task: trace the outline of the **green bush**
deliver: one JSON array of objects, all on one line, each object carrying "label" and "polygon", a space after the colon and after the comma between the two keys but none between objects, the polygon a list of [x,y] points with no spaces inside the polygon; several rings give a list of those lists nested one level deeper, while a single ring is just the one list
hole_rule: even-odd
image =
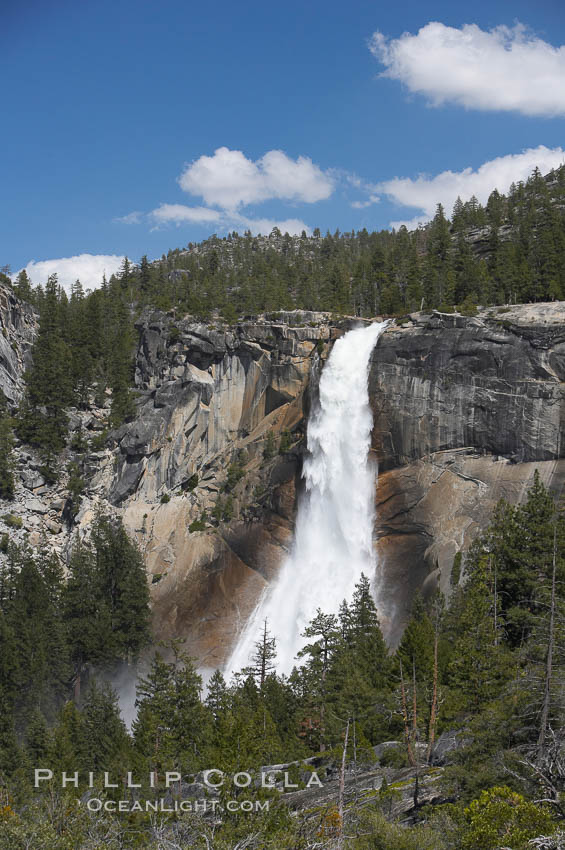
[{"label": "green bush", "polygon": [[206,514],[207,513],[203,512],[200,518],[192,521],[188,527],[189,532],[192,533],[204,531],[206,529],[207,519]]},{"label": "green bush", "polygon": [[244,475],[246,473],[238,461],[229,465],[227,475],[227,479],[224,485],[224,492],[231,492]]},{"label": "green bush", "polygon": [[52,485],[56,483],[58,479],[58,475],[56,469],[51,465],[51,461],[41,466],[38,471],[42,476],[45,480],[47,484]]},{"label": "green bush", "polygon": [[276,450],[276,443],[275,436],[273,431],[269,431],[266,436],[263,451],[263,456],[265,460],[268,460],[275,456]]},{"label": "green bush", "polygon": [[4,514],[2,518],[6,525],[11,528],[17,529],[22,528],[23,524],[22,518],[14,515],[15,514]]},{"label": "green bush", "polygon": [[386,748],[380,757],[379,761],[382,767],[388,766],[397,769],[403,768],[408,765],[408,759],[406,751],[404,747],[391,746]]},{"label": "green bush", "polygon": [[212,512],[212,516],[219,522],[229,522],[233,517],[234,510],[233,505],[233,498],[229,496],[224,500],[223,498],[219,497]]},{"label": "green bush", "polygon": [[194,490],[198,484],[199,480],[198,475],[195,473],[180,485],[183,492],[190,492]]},{"label": "green bush", "polygon": [[98,433],[92,438],[91,443],[91,449],[94,451],[102,451],[106,446],[108,435],[108,431],[109,430],[105,429]]},{"label": "green bush", "polygon": [[462,552],[460,551],[455,554],[450,578],[450,582],[452,586],[457,586],[459,583],[461,574],[462,556]]},{"label": "green bush", "polygon": [[282,431],[280,444],[279,447],[279,453],[284,454],[289,451],[293,444],[293,438],[291,432],[287,429]]},{"label": "green bush", "polygon": [[170,495],[166,493],[165,493],[161,496],[160,501],[161,504],[165,504],[170,502]]},{"label": "green bush", "polygon": [[458,307],[459,311],[462,315],[472,317],[477,315],[477,303],[475,297],[469,294],[464,300]]},{"label": "green bush", "polygon": [[77,515],[80,507],[81,498],[85,488],[85,482],[81,475],[79,465],[75,462],[71,462],[68,466],[69,479],[68,486],[71,502],[71,511],[73,518]]},{"label": "green bush", "polygon": [[555,831],[556,825],[548,810],[526,799],[506,786],[498,786],[485,791],[464,810],[467,824],[462,836],[461,847],[467,850],[496,850],[502,845],[511,847],[515,850],[525,850],[530,839],[540,835],[548,835]]}]

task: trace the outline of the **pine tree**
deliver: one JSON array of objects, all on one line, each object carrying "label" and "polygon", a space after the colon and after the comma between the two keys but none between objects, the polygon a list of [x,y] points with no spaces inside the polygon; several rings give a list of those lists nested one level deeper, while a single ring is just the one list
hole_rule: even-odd
[{"label": "pine tree", "polygon": [[6,620],[12,634],[16,649],[17,689],[15,695],[15,707],[20,728],[24,727],[34,709],[38,706],[47,718],[52,718],[66,696],[70,670],[67,646],[62,618],[53,596],[53,591],[49,588],[36,563],[28,553],[24,553],[19,571],[14,579],[14,592],[6,611]]},{"label": "pine tree", "polygon": [[12,421],[8,418],[4,409],[0,405],[0,499],[11,500],[14,496],[15,488],[13,472],[13,459],[12,452],[13,446],[12,429]]},{"label": "pine tree", "polygon": [[25,744],[28,756],[31,763],[34,767],[46,764],[50,754],[51,746],[49,731],[45,718],[37,707],[32,713],[25,732]]},{"label": "pine tree", "polygon": [[267,677],[273,674],[275,670],[276,648],[276,639],[269,634],[268,627],[268,621],[264,620],[263,631],[260,640],[255,643],[255,651],[251,663],[250,671],[261,690],[264,687]]},{"label": "pine tree", "polygon": [[19,272],[14,289],[16,296],[22,300],[29,303],[33,303],[33,293],[29,277],[25,269],[24,269]]},{"label": "pine tree", "polygon": [[319,751],[324,751],[326,747],[325,736],[327,692],[326,682],[331,661],[339,640],[336,615],[326,615],[318,608],[315,616],[305,630],[302,636],[308,638],[318,638],[312,643],[306,644],[298,654],[298,657],[308,657],[307,673],[311,686],[309,690],[311,697],[311,703],[319,718]]},{"label": "pine tree", "polygon": [[107,602],[103,595],[94,555],[90,549],[77,540],[74,545],[69,566],[69,575],[64,589],[62,603],[65,623],[67,630],[72,663],[75,700],[80,700],[83,675],[90,664],[98,665],[106,663],[113,657],[113,653],[107,649],[107,637],[110,631],[110,617]]},{"label": "pine tree", "polygon": [[157,653],[154,658],[147,677],[140,679],[137,692],[138,715],[133,725],[134,738],[137,748],[148,758],[151,768],[160,771],[183,765],[194,772],[205,763],[205,752],[208,724],[211,718],[201,700],[202,681],[195,669],[191,658],[173,646],[175,660],[169,664]]},{"label": "pine tree", "polygon": [[18,434],[23,440],[42,449],[49,470],[54,474],[54,464],[55,458],[65,444],[67,418],[64,410],[71,400],[71,383],[67,365],[70,353],[63,336],[59,306],[59,289],[56,275],[51,275],[48,280],[41,307],[39,332],[33,349],[33,365],[26,375],[26,394],[22,405],[18,427]]},{"label": "pine tree", "polygon": [[112,402],[111,423],[115,427],[130,419],[135,414],[135,407],[131,387],[131,380],[133,345],[131,322],[126,305],[121,299],[115,296],[113,307],[114,312],[113,321],[113,327],[110,340],[109,375],[109,380],[112,391]]},{"label": "pine tree", "polygon": [[98,685],[96,680],[91,680],[82,709],[82,734],[81,738],[82,752],[85,766],[90,770],[111,770],[113,765],[121,767],[129,751],[129,739],[124,722],[120,714],[117,695],[108,685]]},{"label": "pine tree", "polygon": [[96,568],[102,598],[106,600],[108,607],[111,633],[108,639],[108,647],[114,646],[115,655],[129,662],[134,660],[138,653],[149,641],[149,593],[145,568],[141,554],[136,546],[130,540],[121,523],[114,524],[107,518],[99,517],[95,523],[92,536],[96,560]]}]

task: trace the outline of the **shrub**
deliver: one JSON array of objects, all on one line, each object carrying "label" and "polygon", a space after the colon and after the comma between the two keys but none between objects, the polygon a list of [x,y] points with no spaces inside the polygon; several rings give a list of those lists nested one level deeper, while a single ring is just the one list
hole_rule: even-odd
[{"label": "shrub", "polygon": [[160,502],[161,504],[165,504],[169,502],[170,502],[170,495],[166,493],[164,493],[161,497]]},{"label": "shrub", "polygon": [[391,746],[386,748],[380,757],[379,761],[381,765],[399,769],[407,766],[408,762],[407,754],[404,747]]},{"label": "shrub", "polygon": [[85,488],[85,482],[81,475],[79,465],[75,462],[71,462],[68,466],[69,479],[68,483],[68,487],[72,505],[72,514],[73,518],[77,515],[80,505],[82,494]]},{"label": "shrub", "polygon": [[14,515],[15,514],[4,514],[2,518],[6,525],[11,528],[17,529],[22,528],[23,524],[22,518]]},{"label": "shrub", "polygon": [[542,834],[548,835],[557,828],[548,810],[526,799],[506,786],[499,786],[481,792],[479,798],[473,801],[464,812],[467,822],[467,826],[462,835],[461,847],[470,850],[497,850],[502,843],[516,850],[525,850],[530,839]]},{"label": "shrub", "polygon": [[284,454],[288,452],[292,446],[293,442],[293,438],[291,432],[287,429],[282,431],[280,444],[279,447],[279,453]]},{"label": "shrub", "polygon": [[199,479],[197,474],[195,473],[180,485],[183,492],[190,492],[194,490],[198,484]]},{"label": "shrub", "polygon": [[99,451],[103,450],[106,446],[108,435],[108,430],[104,429],[93,437],[91,441],[91,449],[94,451]]},{"label": "shrub", "polygon": [[232,490],[245,474],[243,469],[239,462],[230,464],[227,474],[227,479],[224,486],[225,492],[229,492]]},{"label": "shrub", "polygon": [[38,471],[44,479],[47,484],[52,485],[56,483],[58,478],[58,475],[55,469],[51,464],[51,461],[41,466]]},{"label": "shrub", "polygon": [[200,532],[205,530],[207,522],[207,517],[205,511],[201,515],[200,519],[194,520],[190,524],[188,528],[190,533]]},{"label": "shrub", "polygon": [[467,295],[467,296],[459,307],[459,311],[462,315],[471,317],[477,315],[477,306],[476,299],[471,295]]},{"label": "shrub", "polygon": [[266,436],[263,451],[263,456],[265,460],[269,460],[275,455],[276,451],[276,445],[275,436],[273,431],[269,431]]},{"label": "shrub", "polygon": [[223,521],[228,523],[233,517],[233,498],[229,495],[225,500],[220,497],[217,501],[215,506],[212,512],[212,516],[219,522]]},{"label": "shrub", "polygon": [[450,578],[450,582],[452,586],[458,586],[461,574],[462,552],[460,551],[455,554]]}]

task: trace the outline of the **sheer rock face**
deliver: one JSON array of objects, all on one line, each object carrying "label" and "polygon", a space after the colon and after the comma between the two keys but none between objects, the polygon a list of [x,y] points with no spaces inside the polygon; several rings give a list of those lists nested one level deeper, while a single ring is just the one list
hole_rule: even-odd
[{"label": "sheer rock face", "polygon": [[[235,328],[225,329],[184,320],[176,321],[161,313],[142,316],[135,374],[139,397],[138,417],[115,432],[115,472],[107,495],[144,552],[152,583],[154,626],[159,639],[181,635],[188,638],[187,646],[206,666],[221,666],[238,632],[255,605],[268,580],[274,576],[290,544],[301,463],[303,429],[309,403],[306,391],[318,350],[327,350],[327,343],[335,334],[323,314],[285,314],[286,323],[269,321],[243,322]],[[281,455],[277,451],[282,431],[292,432],[290,449]],[[230,501],[229,513],[219,522],[211,517],[215,507]],[[264,457],[269,431],[276,447],[272,457]],[[235,483],[228,481],[228,471],[239,464],[241,476]],[[204,530],[193,525],[206,514]]]},{"label": "sheer rock face", "polygon": [[23,375],[30,362],[31,349],[38,329],[38,317],[34,309],[29,305],[17,298],[9,287],[0,284],[0,390],[11,405],[17,404],[23,393],[24,388]]},{"label": "sheer rock face", "polygon": [[[17,498],[4,508],[22,520],[22,529],[1,528],[21,543],[26,535],[31,545],[49,545],[64,556],[68,555],[74,534],[87,535],[97,509],[119,515],[145,555],[151,587],[156,638],[187,637],[187,649],[210,668],[222,665],[240,628],[268,583],[274,579],[292,539],[311,389],[316,390],[318,350],[326,357],[332,341],[355,323],[353,319],[333,324],[326,313],[286,313],[225,328],[155,312],[142,315],[135,373],[139,409],[134,420],[111,434],[107,447],[88,456],[87,488],[75,524],[65,521],[66,476],[53,488],[40,477],[41,460],[27,447],[17,447]],[[547,485],[560,493],[565,474],[563,451],[565,372],[565,302],[488,310],[473,318],[443,314],[415,314],[401,326],[391,326],[381,337],[370,362],[369,391],[374,414],[373,453],[380,467],[376,498],[375,543],[379,558],[379,602],[383,624],[392,644],[398,639],[414,594],[440,586],[448,595],[454,554],[467,547],[501,496],[515,502],[522,500],[537,467]],[[34,311],[0,288],[0,386],[12,401],[21,395],[23,373],[37,325]],[[104,408],[71,412],[69,429],[101,430],[111,402],[108,397]],[[287,452],[276,451],[282,431],[293,432]],[[217,502],[231,501],[226,517],[212,519]],[[274,435],[275,454],[265,458],[268,432]],[[233,464],[240,465],[241,477],[227,478]],[[194,525],[206,513],[204,526]]]},{"label": "sheer rock face", "polygon": [[429,590],[438,585],[448,595],[453,557],[461,549],[466,549],[479,528],[487,523],[493,507],[501,496],[515,503],[522,500],[537,467],[546,485],[560,493],[565,477],[564,444],[565,388],[565,306],[564,302],[487,310],[475,318],[443,314],[415,314],[407,328],[391,327],[383,336],[373,354],[369,382],[374,417],[373,450],[381,471],[377,491],[377,519],[375,532],[381,567],[381,605],[390,639],[393,643],[398,637],[415,590]]},{"label": "sheer rock face", "polygon": [[[352,323],[330,328],[320,316],[308,319],[307,328],[248,322],[224,334],[197,325],[178,325],[178,339],[165,349],[166,331],[147,321],[142,332],[136,379],[143,394],[140,420],[121,438],[116,486],[120,487],[129,464],[141,471],[134,494],[127,495],[124,517],[131,530],[141,527],[143,510],[151,520],[146,553],[151,573],[165,573],[154,587],[155,622],[161,635],[191,634],[191,648],[210,666],[220,663],[259,594],[274,577],[291,541],[301,460],[300,449],[265,464],[262,455],[266,431],[296,427],[298,435],[305,432],[306,397],[315,340],[331,341]],[[475,318],[443,314],[415,314],[404,327],[391,326],[380,339],[372,358],[368,387],[374,414],[373,451],[380,468],[376,497],[375,543],[379,557],[379,597],[383,625],[392,644],[398,639],[415,593],[439,586],[449,595],[451,568],[456,551],[467,548],[501,496],[515,502],[522,500],[537,467],[547,485],[560,491],[565,472],[561,454],[565,382],[565,303],[486,311]],[[235,519],[212,531],[188,535],[187,522],[214,505],[230,462],[239,448],[248,451],[246,475],[234,490]],[[174,491],[196,469],[200,478],[196,492],[156,505],[162,487]],[[264,488],[268,498],[253,506],[256,487]]]}]

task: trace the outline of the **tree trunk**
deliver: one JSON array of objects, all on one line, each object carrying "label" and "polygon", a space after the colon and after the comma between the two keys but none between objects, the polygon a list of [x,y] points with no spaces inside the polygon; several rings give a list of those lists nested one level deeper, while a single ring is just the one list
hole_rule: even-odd
[{"label": "tree trunk", "polygon": [[555,523],[554,530],[551,593],[549,628],[546,662],[544,689],[537,750],[537,762],[538,766],[542,764],[545,751],[545,744],[549,720],[553,660],[555,637],[556,580],[556,540],[557,526]]},{"label": "tree trunk", "polygon": [[415,660],[413,657],[413,729],[414,749],[415,779],[413,801],[414,808],[418,808],[419,779],[418,739],[417,710],[416,672],[415,669]]},{"label": "tree trunk", "polygon": [[339,798],[339,827],[338,850],[343,850],[344,846],[344,803],[345,781],[345,768],[349,733],[350,721],[348,717],[346,728],[340,775]]},{"label": "tree trunk", "polygon": [[434,633],[434,653],[433,672],[432,699],[430,712],[429,731],[428,737],[429,739],[427,757],[428,764],[431,763],[435,738],[437,710],[438,696],[438,629],[437,624]]},{"label": "tree trunk", "polygon": [[400,671],[401,693],[401,699],[404,727],[404,731],[408,757],[411,765],[415,767],[415,761],[411,743],[411,735],[409,727],[406,694],[403,675],[402,661],[400,659]]}]

